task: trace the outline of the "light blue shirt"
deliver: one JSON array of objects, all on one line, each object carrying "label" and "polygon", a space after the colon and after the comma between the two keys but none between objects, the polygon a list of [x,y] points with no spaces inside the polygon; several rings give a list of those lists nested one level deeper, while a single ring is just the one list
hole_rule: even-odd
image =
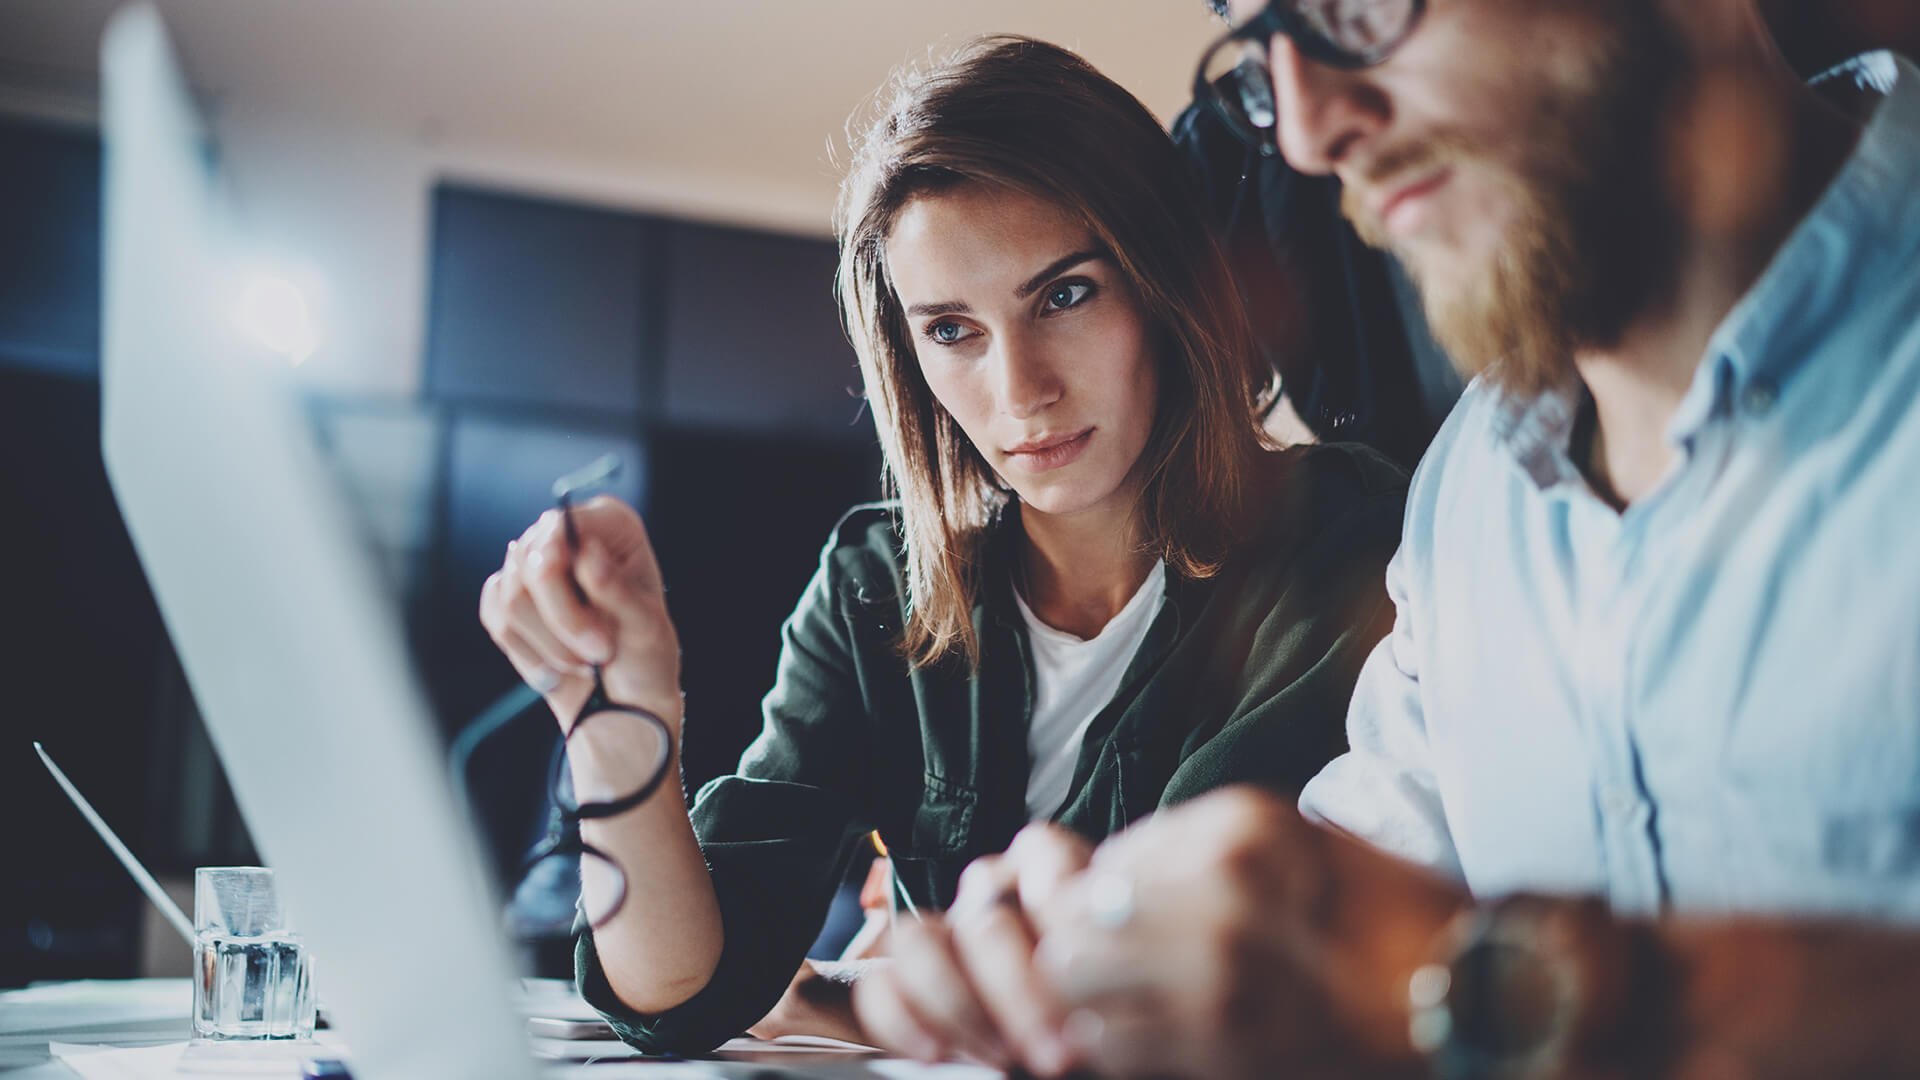
[{"label": "light blue shirt", "polygon": [[1307,813],[1462,880],[1481,897],[1522,890],[1601,895],[1625,912],[1732,911],[1835,913],[1920,919],[1920,69],[1878,53],[1859,69],[1885,96],[1834,183],[1717,331],[1667,434],[1676,460],[1654,490],[1619,514],[1595,496],[1567,454],[1579,399],[1570,393],[1523,404],[1477,382],[1439,433],[1412,484],[1402,545],[1387,574],[1398,621],[1363,669],[1349,717],[1350,750],[1310,784],[1300,800]]}]

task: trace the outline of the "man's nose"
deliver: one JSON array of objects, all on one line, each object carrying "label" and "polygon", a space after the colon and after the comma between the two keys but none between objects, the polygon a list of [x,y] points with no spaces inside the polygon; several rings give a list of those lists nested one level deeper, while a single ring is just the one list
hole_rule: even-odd
[{"label": "man's nose", "polygon": [[1361,73],[1342,71],[1302,57],[1289,38],[1276,35],[1269,45],[1269,60],[1276,113],[1276,135],[1282,156],[1300,173],[1323,174],[1334,172],[1357,144],[1383,129],[1390,114],[1385,94]]}]

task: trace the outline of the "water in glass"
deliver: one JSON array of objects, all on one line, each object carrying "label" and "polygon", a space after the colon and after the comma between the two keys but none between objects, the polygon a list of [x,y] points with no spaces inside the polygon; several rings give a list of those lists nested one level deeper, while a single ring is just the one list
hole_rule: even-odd
[{"label": "water in glass", "polygon": [[205,931],[197,936],[195,971],[194,1031],[196,1038],[218,1040],[245,1039],[311,1039],[316,1015],[311,976],[311,961],[295,934],[280,934],[258,937],[239,937]]}]

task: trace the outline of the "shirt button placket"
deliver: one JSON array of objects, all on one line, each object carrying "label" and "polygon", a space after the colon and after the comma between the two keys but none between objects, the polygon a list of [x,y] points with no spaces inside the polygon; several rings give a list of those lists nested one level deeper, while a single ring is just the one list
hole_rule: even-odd
[{"label": "shirt button placket", "polygon": [[1604,606],[1604,632],[1599,634],[1591,668],[1597,676],[1590,687],[1595,704],[1596,776],[1602,820],[1602,841],[1607,854],[1607,888],[1612,905],[1624,912],[1650,914],[1658,910],[1661,893],[1657,860],[1649,831],[1650,813],[1639,786],[1636,750],[1632,733],[1629,653],[1641,604],[1638,570],[1647,520],[1630,509],[1622,520],[1610,562],[1614,575]]}]

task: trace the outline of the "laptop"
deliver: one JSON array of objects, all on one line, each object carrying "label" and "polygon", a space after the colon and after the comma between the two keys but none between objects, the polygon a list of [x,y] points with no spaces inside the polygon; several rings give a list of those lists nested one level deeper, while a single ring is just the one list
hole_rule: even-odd
[{"label": "laptop", "polygon": [[[351,1049],[355,1080],[509,1080],[542,1075],[516,999],[519,983],[477,837],[456,802],[397,609],[371,553],[360,541],[335,476],[317,448],[288,364],[229,331],[221,299],[231,290],[221,249],[232,224],[223,217],[216,160],[155,8],[142,3],[114,16],[102,41],[106,240],[102,363],[103,451],[111,486],[241,812],[295,915],[332,1021]],[[851,1063],[779,1071],[791,1075],[850,1075],[866,1069]],[[595,1070],[641,1067],[660,1077],[696,1066],[594,1065]],[[699,1064],[703,1075],[769,1068]],[[891,1076],[906,1062],[874,1063]]]}]

